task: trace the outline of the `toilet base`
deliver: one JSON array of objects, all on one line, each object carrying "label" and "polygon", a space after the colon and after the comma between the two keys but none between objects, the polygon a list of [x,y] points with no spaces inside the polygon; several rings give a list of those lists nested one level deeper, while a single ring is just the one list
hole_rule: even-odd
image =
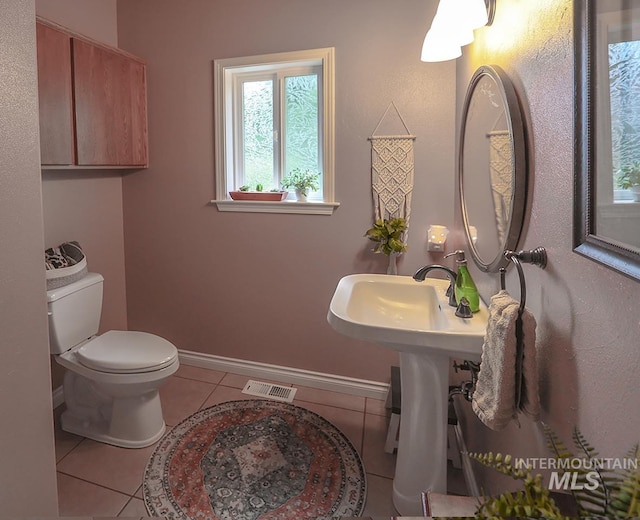
[{"label": "toilet base", "polygon": [[120,438],[111,436],[106,428],[102,431],[94,426],[89,428],[76,417],[70,416],[65,416],[65,411],[61,417],[61,428],[65,431],[71,433],[100,442],[120,447],[129,448],[143,448],[151,445],[158,441],[164,434],[167,428],[163,420],[162,426],[156,433],[146,439],[134,440]]},{"label": "toilet base", "polygon": [[141,448],[152,445],[162,437],[166,429],[163,418],[158,388],[160,381],[149,383],[126,385],[103,383],[90,380],[76,373],[69,371],[65,374],[64,385],[65,401],[67,408],[61,415],[61,427],[65,431],[101,442],[127,448]]}]

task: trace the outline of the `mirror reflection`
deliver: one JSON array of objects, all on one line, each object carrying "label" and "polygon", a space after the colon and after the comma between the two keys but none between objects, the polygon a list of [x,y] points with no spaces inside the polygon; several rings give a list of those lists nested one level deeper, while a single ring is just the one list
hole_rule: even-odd
[{"label": "mirror reflection", "polygon": [[522,225],[525,202],[526,167],[524,153],[524,135],[521,116],[513,88],[505,73],[497,67],[482,66],[474,75],[468,89],[464,107],[460,140],[459,171],[460,194],[464,224],[471,253],[476,263],[482,270],[494,272],[504,265],[503,250],[516,248]]},{"label": "mirror reflection", "polygon": [[597,235],[626,245],[629,249],[640,253],[640,156],[640,6],[631,7],[631,2],[611,0],[606,2],[596,2],[595,39],[595,74],[598,87],[595,91],[596,115],[596,186],[597,194],[595,231]]}]

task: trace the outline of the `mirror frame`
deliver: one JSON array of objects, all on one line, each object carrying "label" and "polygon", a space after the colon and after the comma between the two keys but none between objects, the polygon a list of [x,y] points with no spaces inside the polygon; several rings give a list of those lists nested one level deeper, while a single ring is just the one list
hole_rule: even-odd
[{"label": "mirror frame", "polygon": [[[526,134],[523,115],[513,84],[507,75],[498,65],[483,65],[475,72],[470,81],[464,101],[461,123],[458,154],[458,185],[463,223],[468,247],[475,263],[483,272],[498,272],[501,267],[505,267],[510,261],[504,257],[504,250],[516,250],[522,232],[527,201],[528,169]],[[496,256],[489,261],[481,258],[472,240],[464,192],[464,149],[466,122],[470,105],[474,91],[481,79],[486,76],[491,77],[499,87],[506,113],[507,126],[512,139],[512,148],[514,160],[513,179],[513,190],[510,217],[506,232],[502,250],[496,252]]]},{"label": "mirror frame", "polygon": [[596,90],[595,71],[596,42],[595,25],[595,0],[574,0],[574,37],[575,66],[574,75],[576,112],[575,116],[574,201],[573,250],[579,254],[620,272],[636,280],[640,280],[640,254],[626,247],[621,243],[597,235],[595,223],[596,205],[595,181],[597,172],[595,167],[596,141],[595,129],[596,115],[595,94]]}]

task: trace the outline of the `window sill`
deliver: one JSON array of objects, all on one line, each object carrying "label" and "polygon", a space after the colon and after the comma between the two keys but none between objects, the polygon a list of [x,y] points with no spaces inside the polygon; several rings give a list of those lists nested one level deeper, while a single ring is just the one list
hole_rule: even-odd
[{"label": "window sill", "polygon": [[246,212],[269,213],[298,214],[331,215],[339,206],[340,202],[319,202],[311,201],[307,202],[287,201],[274,202],[272,201],[240,201],[228,199],[222,200],[212,200],[211,203],[216,205],[219,211],[230,212]]}]

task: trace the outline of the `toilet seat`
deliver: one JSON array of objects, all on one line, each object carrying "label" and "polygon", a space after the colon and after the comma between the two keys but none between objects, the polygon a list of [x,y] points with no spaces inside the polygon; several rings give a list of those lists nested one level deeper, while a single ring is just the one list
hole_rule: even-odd
[{"label": "toilet seat", "polygon": [[177,350],[173,344],[158,336],[148,333],[133,331],[109,331],[90,340],[75,350],[76,358],[80,364],[90,369],[102,372],[118,374],[145,373],[160,370],[174,363],[178,355]]}]

